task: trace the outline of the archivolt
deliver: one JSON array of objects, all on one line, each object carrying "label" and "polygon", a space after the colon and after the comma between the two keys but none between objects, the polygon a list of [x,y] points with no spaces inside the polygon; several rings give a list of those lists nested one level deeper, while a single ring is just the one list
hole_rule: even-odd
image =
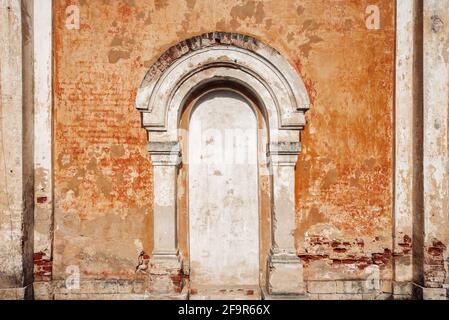
[{"label": "archivolt", "polygon": [[258,98],[272,130],[298,130],[303,128],[305,124],[304,112],[309,109],[309,98],[303,82],[294,69],[282,55],[269,46],[249,36],[232,33],[213,32],[208,33],[185,40],[167,50],[153,65],[147,73],[138,91],[136,107],[143,113],[143,126],[149,131],[168,131],[177,130],[179,123],[179,118],[184,103],[191,93],[200,86],[216,81],[223,81],[234,82],[244,86],[248,89]]}]

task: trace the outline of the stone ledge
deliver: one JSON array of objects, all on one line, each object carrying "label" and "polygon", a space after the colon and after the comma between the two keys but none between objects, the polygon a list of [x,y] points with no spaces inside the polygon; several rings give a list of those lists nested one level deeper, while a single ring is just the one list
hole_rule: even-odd
[{"label": "stone ledge", "polygon": [[153,141],[155,142],[150,141],[148,144],[147,148],[149,153],[154,154],[171,155],[169,154],[180,155],[181,150],[180,145],[178,141],[169,141],[163,142]]},{"label": "stone ledge", "polygon": [[307,292],[313,294],[336,294],[337,292],[337,286],[336,281],[307,281]]},{"label": "stone ledge", "polygon": [[392,281],[390,280],[379,280],[379,288],[370,288],[365,285],[366,281],[362,280],[309,280],[304,282],[307,286],[307,293],[312,300],[346,300],[344,299],[353,300],[387,300],[393,298]]},{"label": "stone ledge", "polygon": [[[187,286],[184,286],[184,290],[180,293],[166,294],[151,293],[146,289],[147,281],[142,279],[132,280],[127,280],[111,279],[109,280],[93,280],[81,281],[79,289],[66,289],[64,280],[58,280],[50,282],[38,282],[34,283],[35,300],[184,300],[188,299],[188,293]],[[0,297],[1,299],[1,290]]]},{"label": "stone ledge", "polygon": [[147,295],[141,294],[100,294],[96,293],[88,294],[82,294],[69,293],[65,294],[55,294],[52,300],[151,300]]},{"label": "stone ledge", "polygon": [[278,294],[280,295],[273,294],[269,294],[266,289],[267,288],[262,288],[261,291],[261,296],[262,300],[309,300],[309,298],[306,294],[298,295],[294,295]]},{"label": "stone ledge", "polygon": [[[390,287],[391,281],[385,280],[381,281],[381,290],[377,291],[361,290],[357,289],[359,284],[364,281],[358,281],[328,280],[330,281],[306,281],[307,285],[310,286],[310,282],[315,286],[315,292],[309,292],[302,294],[295,295],[283,294],[268,294],[266,288],[262,288],[261,292],[263,300],[387,300],[391,299],[396,300],[408,300],[412,299],[421,300],[449,300],[448,293],[446,288],[425,288],[414,283],[393,283],[393,285],[402,289],[393,293],[386,289]],[[187,284],[181,293],[167,294],[163,294],[151,293],[144,290],[144,280],[99,280],[83,281],[79,290],[67,290],[64,286],[64,281],[44,282],[38,282],[34,283],[34,292],[35,300],[112,300],[184,300],[189,299]],[[31,286],[23,288],[0,289],[0,300],[17,300],[26,299],[26,294],[32,292]],[[413,286],[413,295],[408,294],[408,287]],[[347,293],[341,293],[342,289]]]},{"label": "stone ledge", "polygon": [[300,153],[301,151],[301,143],[297,141],[293,142],[289,142],[282,141],[278,142],[272,142],[268,144],[267,149],[268,149],[270,154],[277,155],[296,155]]},{"label": "stone ledge", "polygon": [[189,295],[187,286],[184,286],[184,287],[180,293],[163,294],[151,293],[147,293],[146,296],[149,300],[187,300],[189,299]]},{"label": "stone ledge", "polygon": [[145,280],[141,279],[129,280],[109,279],[111,280],[82,280],[78,289],[68,289],[65,285],[65,281],[61,280],[57,280],[49,282],[34,282],[34,300],[57,300],[74,299],[110,299],[100,297],[117,297],[113,299],[145,299],[147,294],[145,291]]},{"label": "stone ledge", "polygon": [[392,298],[391,294],[385,293],[362,294],[345,294],[331,293],[329,294],[308,294],[308,299],[311,300],[366,300],[391,300]]}]

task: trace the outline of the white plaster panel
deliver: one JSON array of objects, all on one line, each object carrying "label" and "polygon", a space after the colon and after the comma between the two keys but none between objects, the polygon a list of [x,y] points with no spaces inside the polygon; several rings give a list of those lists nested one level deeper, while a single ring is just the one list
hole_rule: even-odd
[{"label": "white plaster panel", "polygon": [[231,92],[215,91],[201,98],[191,117],[189,137],[189,208],[191,275],[192,286],[212,285],[219,286],[258,285],[259,281],[259,211],[257,159],[257,121],[253,110],[241,96]]}]

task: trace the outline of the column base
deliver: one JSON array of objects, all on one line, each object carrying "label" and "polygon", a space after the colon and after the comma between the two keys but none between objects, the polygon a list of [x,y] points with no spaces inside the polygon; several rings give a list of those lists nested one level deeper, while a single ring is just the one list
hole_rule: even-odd
[{"label": "column base", "polygon": [[0,289],[0,300],[31,300],[33,296],[33,285],[29,285],[29,286],[18,288],[10,288]]},{"label": "column base", "polygon": [[449,300],[449,294],[448,289],[444,288],[430,288],[419,286],[421,285],[414,284],[414,295],[416,300]]},{"label": "column base", "polygon": [[394,281],[392,284],[392,298],[395,300],[409,300],[413,298],[413,283],[411,282],[402,282]]},{"label": "column base", "polygon": [[151,297],[162,297],[167,296],[166,298],[179,295],[183,292],[184,284],[184,276],[182,260],[178,254],[153,254],[150,259],[150,264],[148,289]]},{"label": "column base", "polygon": [[267,294],[270,296],[303,296],[305,293],[305,288],[303,276],[303,266],[299,258],[295,254],[285,253],[271,253],[268,262],[268,279]]}]

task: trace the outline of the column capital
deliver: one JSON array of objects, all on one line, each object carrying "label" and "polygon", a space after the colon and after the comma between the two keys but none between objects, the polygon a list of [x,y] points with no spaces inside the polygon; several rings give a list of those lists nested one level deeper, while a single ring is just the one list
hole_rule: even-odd
[{"label": "column capital", "polygon": [[181,152],[180,145],[178,141],[165,141],[161,142],[148,142],[148,152],[150,153],[153,165],[154,166],[176,166],[180,165],[181,161]]},{"label": "column capital", "polygon": [[289,166],[293,166],[297,163],[298,156],[301,150],[301,143],[298,141],[284,141],[280,142],[272,142],[268,144],[268,151],[267,155],[270,161],[273,165],[282,166],[282,165]]}]

